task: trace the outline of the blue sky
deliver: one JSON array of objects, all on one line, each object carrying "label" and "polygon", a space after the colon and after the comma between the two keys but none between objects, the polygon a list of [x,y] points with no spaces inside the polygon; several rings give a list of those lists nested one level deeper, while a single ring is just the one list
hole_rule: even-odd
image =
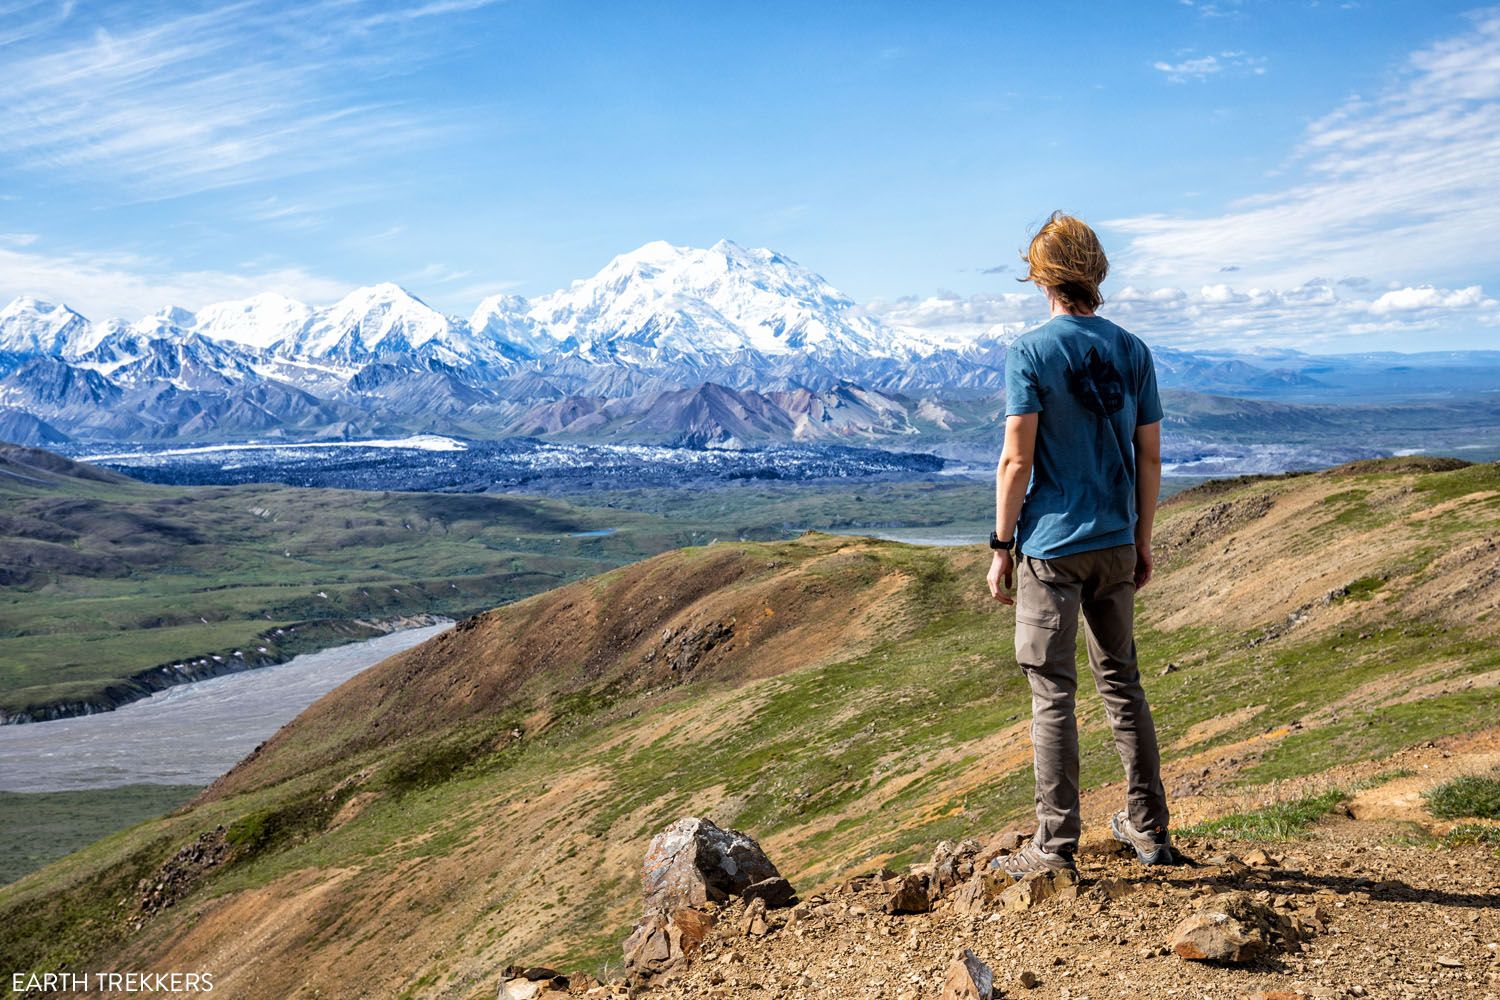
[{"label": "blue sky", "polygon": [[1500,346],[1500,10],[1434,2],[985,4],[733,4],[322,0],[208,5],[0,0],[0,298],[29,293],[68,302],[96,319],[277,290],[318,304],[361,284],[395,279],[441,309],[466,315],[486,293],[544,294],[653,238],[704,246],[722,237],[787,253],[894,323],[986,327],[1034,321],[1039,299],[1014,281],[1017,249],[1051,208],[1071,209],[1098,225],[1116,266],[1106,289],[1112,314],[1151,340],[1186,345],[1341,350]]}]

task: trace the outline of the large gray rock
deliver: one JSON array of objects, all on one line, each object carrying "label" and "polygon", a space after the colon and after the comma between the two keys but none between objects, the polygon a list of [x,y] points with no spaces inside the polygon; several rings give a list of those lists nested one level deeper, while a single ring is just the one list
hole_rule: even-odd
[{"label": "large gray rock", "polygon": [[691,959],[717,921],[710,904],[722,903],[733,896],[743,896],[749,904],[741,933],[761,937],[772,928],[765,918],[766,909],[796,904],[796,894],[752,837],[737,831],[721,829],[709,820],[689,816],[674,823],[651,840],[641,871],[646,913],[623,945],[627,975],[641,983],[674,974]]},{"label": "large gray rock", "polygon": [[[740,832],[723,830],[707,819],[688,817],[675,822],[651,841],[643,864],[642,879],[647,913],[670,913],[683,908],[724,901],[731,896],[741,895],[752,886],[782,876],[753,838]],[[768,906],[785,905],[796,898],[786,889],[766,893]]]}]

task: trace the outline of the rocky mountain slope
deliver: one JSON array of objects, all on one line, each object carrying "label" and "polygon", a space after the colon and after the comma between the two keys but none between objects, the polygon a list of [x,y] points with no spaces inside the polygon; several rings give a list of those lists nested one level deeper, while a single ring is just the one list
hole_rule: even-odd
[{"label": "rocky mountain slope", "polygon": [[[929,860],[938,841],[987,837],[1026,817],[1031,798],[1025,686],[1012,661],[1010,619],[983,591],[984,550],[934,550],[825,534],[777,544],[721,544],[672,552],[478,616],[443,637],[382,663],[313,706],[185,809],[91,847],[0,891],[0,963],[11,969],[207,968],[225,996],[493,996],[509,966],[544,965],[608,980],[620,974],[621,942],[640,913],[639,867],[650,837],[685,814],[751,833],[815,911],[801,928],[773,912],[765,943],[735,937],[727,920],[675,996],[938,995],[938,978],[957,944],[972,948],[1017,996],[1019,971],[1035,972],[1039,997],[1114,996],[1120,974],[1143,977],[1152,996],[1227,995],[1300,982],[1316,995],[1484,996],[1497,871],[1478,849],[1444,847],[1417,794],[1444,768],[1493,766],[1500,657],[1491,640],[1500,600],[1500,467],[1408,459],[1206,486],[1175,497],[1162,511],[1160,577],[1141,597],[1142,670],[1157,713],[1177,822],[1188,825],[1340,789],[1359,821],[1388,824],[1343,844],[1338,823],[1247,873],[1219,853],[1251,854],[1227,832],[1202,832],[1184,841],[1205,868],[1139,876],[1114,860],[1086,861],[1077,900],[1047,901],[1025,918],[939,911],[904,922],[876,914],[880,885],[839,892],[852,876]],[[1215,886],[1265,891],[1264,906],[1290,914],[1311,901],[1327,908],[1326,931],[1243,972],[1183,966],[1159,952],[1166,930]],[[1090,838],[1119,796],[1118,766],[1098,702],[1085,695],[1080,722]],[[1059,935],[1044,953],[1018,947],[1049,928]],[[1378,979],[1349,977],[1388,958],[1398,966]],[[1375,851],[1395,833],[1425,846]],[[1437,932],[1408,931],[1429,918]]]}]

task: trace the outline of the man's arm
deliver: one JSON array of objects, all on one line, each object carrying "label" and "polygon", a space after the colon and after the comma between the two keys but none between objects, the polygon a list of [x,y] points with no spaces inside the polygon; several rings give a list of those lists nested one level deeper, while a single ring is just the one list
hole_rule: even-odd
[{"label": "man's arm", "polygon": [[[996,509],[995,532],[1001,540],[1013,540],[1023,501],[1030,482],[1039,417],[1037,413],[1007,416],[1004,444],[996,475]],[[994,553],[988,579],[992,596],[1001,603],[1014,604],[1014,599],[1006,592],[1013,589],[1014,551],[998,551]]]},{"label": "man's arm", "polygon": [[1150,580],[1155,565],[1151,547],[1155,516],[1161,484],[1160,422],[1138,425],[1133,436],[1136,468],[1136,498],[1137,520],[1135,531],[1135,541],[1137,552],[1135,583],[1137,589],[1144,587]]}]

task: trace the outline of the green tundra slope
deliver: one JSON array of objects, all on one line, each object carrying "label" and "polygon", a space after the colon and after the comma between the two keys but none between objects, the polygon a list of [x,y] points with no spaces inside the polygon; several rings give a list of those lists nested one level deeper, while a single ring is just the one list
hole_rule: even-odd
[{"label": "green tundra slope", "polygon": [[[515,960],[601,969],[636,916],[639,860],[650,834],[684,813],[704,814],[752,833],[804,891],[856,870],[925,856],[939,838],[991,832],[1030,808],[1026,688],[1012,661],[1010,616],[983,592],[984,550],[943,550],[816,534],[781,543],[726,543],[671,552],[508,605],[379,665],[328,695],[182,810],[111,836],[0,890],[0,966],[9,969],[212,969],[223,996],[493,996],[500,969]],[[1398,459],[1307,475],[1210,484],[1177,496],[1162,511],[1160,577],[1142,596],[1142,668],[1158,717],[1177,816],[1189,823],[1262,795],[1270,782],[1295,782],[1433,738],[1483,729],[1500,717],[1500,652],[1492,643],[1500,597],[1500,467]],[[1086,681],[1081,718],[1085,784],[1096,790],[1118,774],[1103,716]],[[1111,795],[1094,792],[1085,819],[1096,830]]]}]

